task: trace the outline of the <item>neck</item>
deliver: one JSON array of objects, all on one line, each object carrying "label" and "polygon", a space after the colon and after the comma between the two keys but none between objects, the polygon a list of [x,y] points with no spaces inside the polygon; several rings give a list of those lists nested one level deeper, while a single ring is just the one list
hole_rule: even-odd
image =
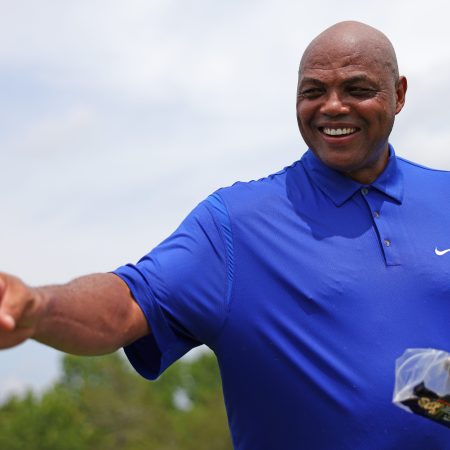
[{"label": "neck", "polygon": [[372,165],[366,166],[360,169],[355,170],[344,173],[344,175],[363,185],[368,185],[374,182],[384,170],[387,165],[389,158],[389,149],[387,148],[383,155],[375,161]]}]

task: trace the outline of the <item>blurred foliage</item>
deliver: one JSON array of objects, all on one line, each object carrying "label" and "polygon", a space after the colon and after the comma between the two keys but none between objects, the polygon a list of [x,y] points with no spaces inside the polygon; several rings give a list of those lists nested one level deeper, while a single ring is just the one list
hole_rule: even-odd
[{"label": "blurred foliage", "polygon": [[120,354],[116,354],[100,357],[78,357],[66,355],[63,360],[63,372],[59,381],[40,396],[30,392],[23,396],[10,398],[0,406],[0,450],[120,450],[228,450],[232,448],[227,425],[217,364],[214,355],[207,353],[193,361],[180,361],[170,367],[160,379],[151,383],[136,374]]}]

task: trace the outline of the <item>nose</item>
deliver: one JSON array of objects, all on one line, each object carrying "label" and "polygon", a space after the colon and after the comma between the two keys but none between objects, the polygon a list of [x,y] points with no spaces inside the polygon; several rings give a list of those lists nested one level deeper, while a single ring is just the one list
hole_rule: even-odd
[{"label": "nose", "polygon": [[321,106],[320,110],[322,114],[329,116],[337,116],[349,113],[349,108],[347,104],[343,100],[338,92],[334,90],[329,92],[324,98],[323,104]]}]

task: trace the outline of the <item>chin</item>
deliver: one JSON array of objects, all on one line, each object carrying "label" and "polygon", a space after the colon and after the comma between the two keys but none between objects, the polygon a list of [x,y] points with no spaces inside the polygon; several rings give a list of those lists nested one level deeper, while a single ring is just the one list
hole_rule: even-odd
[{"label": "chin", "polygon": [[352,172],[356,170],[362,165],[362,161],[344,153],[332,154],[321,155],[316,153],[316,156],[327,166],[335,170],[342,172]]}]

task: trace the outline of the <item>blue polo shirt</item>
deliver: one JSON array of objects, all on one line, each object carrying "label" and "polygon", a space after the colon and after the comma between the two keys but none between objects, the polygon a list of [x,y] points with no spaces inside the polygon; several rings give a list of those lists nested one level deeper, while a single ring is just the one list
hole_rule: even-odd
[{"label": "blue polo shirt", "polygon": [[143,376],[152,379],[191,348],[205,342],[218,357],[233,444],[237,450],[392,449],[450,449],[450,435],[447,429],[433,422],[403,411],[392,404],[395,359],[408,347],[450,349],[450,252],[439,256],[435,250],[450,249],[450,173],[426,168],[396,157],[391,146],[387,168],[372,185],[364,186],[325,166],[309,151],[293,165],[267,178],[220,189],[196,207],[175,232],[136,264],[121,267],[114,272],[126,282],[149,322],[153,333],[125,348],[130,361]]}]

